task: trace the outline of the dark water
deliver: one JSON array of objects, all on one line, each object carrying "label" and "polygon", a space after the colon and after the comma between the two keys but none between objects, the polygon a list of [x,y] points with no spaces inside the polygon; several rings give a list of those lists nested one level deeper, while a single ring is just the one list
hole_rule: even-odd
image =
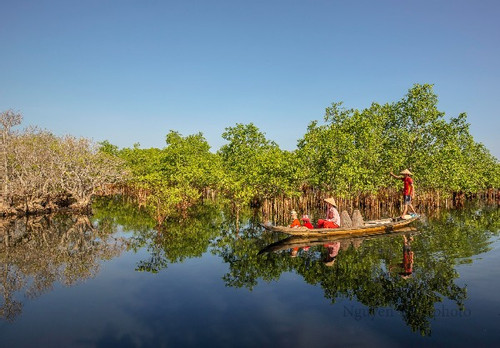
[{"label": "dark water", "polygon": [[155,229],[154,222],[131,206],[117,201],[102,201],[95,206],[93,217],[51,216],[0,222],[0,347],[216,347],[231,346],[250,347],[413,346],[496,347],[500,338],[500,239],[499,208],[476,205],[463,210],[443,211],[415,225],[416,229],[380,237],[289,244],[279,243],[284,237],[261,230],[258,218],[243,218],[237,231],[234,221],[216,206],[205,206],[188,222],[171,222],[159,230]]}]

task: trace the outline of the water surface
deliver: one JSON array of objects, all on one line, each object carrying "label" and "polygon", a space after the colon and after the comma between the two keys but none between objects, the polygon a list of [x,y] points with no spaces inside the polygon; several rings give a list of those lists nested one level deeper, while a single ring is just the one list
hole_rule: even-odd
[{"label": "water surface", "polygon": [[[197,213],[197,218],[184,222],[172,221],[160,229],[144,214],[119,200],[96,205],[92,217],[57,215],[1,222],[0,255],[0,347],[116,347],[239,346],[243,347],[334,346],[496,346],[499,338],[500,304],[498,269],[500,265],[499,216],[497,207],[476,206],[461,210],[443,211],[415,225],[415,230],[380,237],[325,241],[298,246],[296,250],[284,244],[280,251],[258,253],[286,237],[261,230],[258,216],[244,218],[238,225],[217,206],[206,206]],[[413,263],[409,264],[408,252],[412,251]]]}]

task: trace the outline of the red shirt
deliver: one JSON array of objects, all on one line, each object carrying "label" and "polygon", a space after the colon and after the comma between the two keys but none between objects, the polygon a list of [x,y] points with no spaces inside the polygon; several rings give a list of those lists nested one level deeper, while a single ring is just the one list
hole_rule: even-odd
[{"label": "red shirt", "polygon": [[407,176],[402,179],[404,183],[404,187],[403,194],[406,195],[411,195],[413,190],[412,184],[413,186],[413,182],[411,178],[412,177]]},{"label": "red shirt", "polygon": [[411,274],[412,272],[413,262],[413,258],[414,254],[413,251],[404,251],[403,256],[403,264],[404,272],[407,274]]}]

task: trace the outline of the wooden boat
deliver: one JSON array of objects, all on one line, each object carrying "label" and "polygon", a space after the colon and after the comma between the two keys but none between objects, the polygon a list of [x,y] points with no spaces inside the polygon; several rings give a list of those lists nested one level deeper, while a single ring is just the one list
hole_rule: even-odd
[{"label": "wooden boat", "polygon": [[333,229],[329,228],[313,229],[308,229],[305,227],[299,227],[291,228],[287,226],[277,226],[262,224],[264,228],[270,231],[283,233],[294,236],[308,236],[312,237],[314,236],[337,235],[351,235],[381,233],[385,233],[395,231],[402,228],[419,219],[419,215],[406,219],[395,220],[393,219],[387,219],[368,221],[364,222],[363,226],[344,228],[337,228]]},{"label": "wooden boat", "polygon": [[370,240],[378,238],[389,237],[391,238],[405,234],[413,234],[418,233],[417,229],[413,227],[403,227],[393,232],[385,233],[367,233],[353,236],[344,234],[345,235],[330,235],[326,234],[319,236],[290,236],[277,242],[271,244],[259,251],[259,255],[266,253],[278,252],[295,248],[299,248],[309,246],[309,247],[337,242],[345,243],[360,244],[367,240]]}]

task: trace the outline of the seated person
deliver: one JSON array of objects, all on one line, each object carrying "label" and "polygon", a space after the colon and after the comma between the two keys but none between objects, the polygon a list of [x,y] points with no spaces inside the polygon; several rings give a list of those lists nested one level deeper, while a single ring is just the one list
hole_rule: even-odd
[{"label": "seated person", "polygon": [[290,226],[288,227],[300,227],[301,225],[300,221],[297,216],[297,212],[294,210],[292,210],[291,213],[292,222]]},{"label": "seated person", "polygon": [[338,228],[340,225],[340,216],[338,212],[336,203],[334,199],[332,198],[328,198],[324,200],[327,204],[327,206],[326,219],[319,219],[317,224],[317,228]]},{"label": "seated person", "polygon": [[310,221],[310,220],[307,214],[304,214],[301,219],[303,223],[302,227],[303,226],[309,228],[307,229],[312,229],[314,228]]}]

